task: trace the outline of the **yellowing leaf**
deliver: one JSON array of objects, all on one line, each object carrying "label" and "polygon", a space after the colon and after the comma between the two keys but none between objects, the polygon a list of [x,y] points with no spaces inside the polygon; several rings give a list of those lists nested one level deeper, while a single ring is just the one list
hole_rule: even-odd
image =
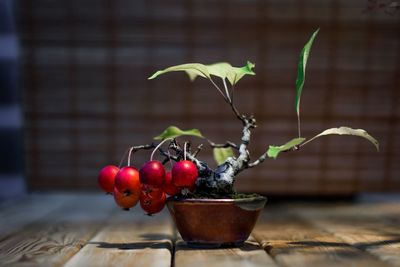
[{"label": "yellowing leaf", "polygon": [[172,66],[163,70],[160,70],[156,72],[151,76],[147,79],[154,79],[159,76],[159,75],[164,74],[169,72],[184,71],[188,73],[190,78],[194,80],[195,76],[200,76],[206,78],[210,78],[210,75],[208,70],[206,66],[202,64],[194,63],[186,63],[188,64],[184,64],[173,66]]},{"label": "yellowing leaf", "polygon": [[147,79],[153,79],[157,77],[162,74],[170,72],[179,71],[183,71],[187,73],[191,81],[195,80],[197,76],[205,78],[211,79],[211,75],[219,77],[223,79],[227,79],[232,85],[236,84],[244,75],[255,75],[252,69],[256,66],[253,63],[249,62],[243,67],[232,67],[229,63],[223,62],[215,63],[210,65],[206,65],[198,63],[191,63],[173,66],[163,70],[159,70]]},{"label": "yellowing leaf", "polygon": [[213,154],[214,158],[218,165],[219,165],[225,162],[228,157],[234,157],[234,153],[231,147],[226,147],[228,148],[214,148],[213,150]]},{"label": "yellowing leaf", "polygon": [[376,148],[378,152],[379,150],[379,143],[375,138],[368,134],[365,130],[361,129],[354,129],[347,127],[341,126],[343,127],[335,128],[331,128],[326,130],[307,141],[307,143],[321,136],[336,134],[337,135],[349,135],[361,137],[366,139],[370,141]]},{"label": "yellowing leaf", "polygon": [[164,130],[161,134],[153,138],[156,140],[160,140],[177,138],[177,137],[186,135],[187,136],[196,136],[201,138],[205,138],[204,137],[198,129],[182,130],[175,126],[170,126]]}]

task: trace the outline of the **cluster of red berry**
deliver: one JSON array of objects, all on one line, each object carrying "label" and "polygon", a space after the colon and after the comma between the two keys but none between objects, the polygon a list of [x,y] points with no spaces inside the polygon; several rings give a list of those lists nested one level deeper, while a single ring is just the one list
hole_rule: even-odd
[{"label": "cluster of red berry", "polygon": [[166,194],[173,196],[180,192],[181,189],[188,188],[191,192],[194,188],[198,175],[197,167],[190,160],[183,160],[176,163],[171,170],[166,172],[162,163],[156,160],[151,160],[143,165],[139,171],[133,167],[127,166],[120,169],[113,165],[108,165],[101,170],[98,178],[98,182],[100,186],[105,192],[113,195],[116,203],[122,208],[127,210],[135,206],[140,201],[141,208],[150,215],[159,212],[164,208],[166,201]]}]

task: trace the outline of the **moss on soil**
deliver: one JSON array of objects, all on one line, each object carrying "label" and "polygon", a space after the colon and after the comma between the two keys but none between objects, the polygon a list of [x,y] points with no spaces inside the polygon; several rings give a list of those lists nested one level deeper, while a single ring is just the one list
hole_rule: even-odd
[{"label": "moss on soil", "polygon": [[176,196],[179,199],[190,199],[194,198],[201,199],[236,199],[251,198],[258,197],[261,195],[254,193],[240,193],[234,192],[227,194],[223,194],[223,195],[211,192],[197,192],[191,193],[191,192],[186,195],[184,195],[180,194]]}]

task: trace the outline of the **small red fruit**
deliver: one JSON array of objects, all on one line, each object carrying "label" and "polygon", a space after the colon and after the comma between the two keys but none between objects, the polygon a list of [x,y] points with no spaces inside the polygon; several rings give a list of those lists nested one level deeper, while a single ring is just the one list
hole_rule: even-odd
[{"label": "small red fruit", "polygon": [[[159,212],[164,208],[166,201],[166,194],[160,190],[154,191],[150,193],[146,193],[142,192],[140,196],[140,204],[143,210],[147,212],[148,216]],[[161,196],[158,192],[161,191]]]},{"label": "small red fruit", "polygon": [[187,160],[183,160],[183,161],[178,162],[173,166],[172,171],[172,179],[175,186],[180,187],[184,187],[189,188],[193,186],[194,186],[198,176],[198,171],[196,166],[192,162]]},{"label": "small red fruit", "polygon": [[162,194],[163,194],[163,190],[162,189],[151,186],[150,185],[142,184],[141,189],[141,196],[142,194],[151,196],[153,198],[161,198]]},{"label": "small red fruit", "polygon": [[115,188],[121,193],[125,195],[135,195],[140,196],[141,188],[141,186],[139,176],[139,172],[134,168],[128,166],[121,169],[117,174],[115,180]]},{"label": "small red fruit", "polygon": [[139,172],[140,172],[140,181],[141,183],[150,185],[156,187],[160,188],[164,185],[165,179],[165,170],[161,162],[155,160],[147,162],[143,165]]},{"label": "small red fruit", "polygon": [[114,199],[117,204],[117,205],[126,210],[128,210],[136,205],[139,200],[140,196],[140,194],[134,194],[126,195],[117,190],[117,188],[114,188],[113,193]]},{"label": "small red fruit", "polygon": [[102,190],[106,192],[107,193],[112,193],[114,188],[114,184],[115,178],[119,170],[119,168],[113,165],[108,165],[101,170],[98,177],[98,183]]},{"label": "small red fruit", "polygon": [[177,194],[180,190],[178,187],[173,184],[172,179],[172,174],[169,170],[167,173],[166,171],[165,182],[165,183],[163,187],[163,191],[169,195],[169,196],[173,196]]}]

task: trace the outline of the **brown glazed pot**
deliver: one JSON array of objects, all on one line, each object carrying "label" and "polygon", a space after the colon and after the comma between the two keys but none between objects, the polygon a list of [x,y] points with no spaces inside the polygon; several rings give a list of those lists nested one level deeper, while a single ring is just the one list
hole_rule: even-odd
[{"label": "brown glazed pot", "polygon": [[263,209],[267,200],[263,195],[258,197],[238,199],[179,199],[169,198],[167,201],[167,206],[179,232],[188,245],[194,247],[209,247],[232,246],[241,246],[249,236],[254,227],[262,209]]}]

